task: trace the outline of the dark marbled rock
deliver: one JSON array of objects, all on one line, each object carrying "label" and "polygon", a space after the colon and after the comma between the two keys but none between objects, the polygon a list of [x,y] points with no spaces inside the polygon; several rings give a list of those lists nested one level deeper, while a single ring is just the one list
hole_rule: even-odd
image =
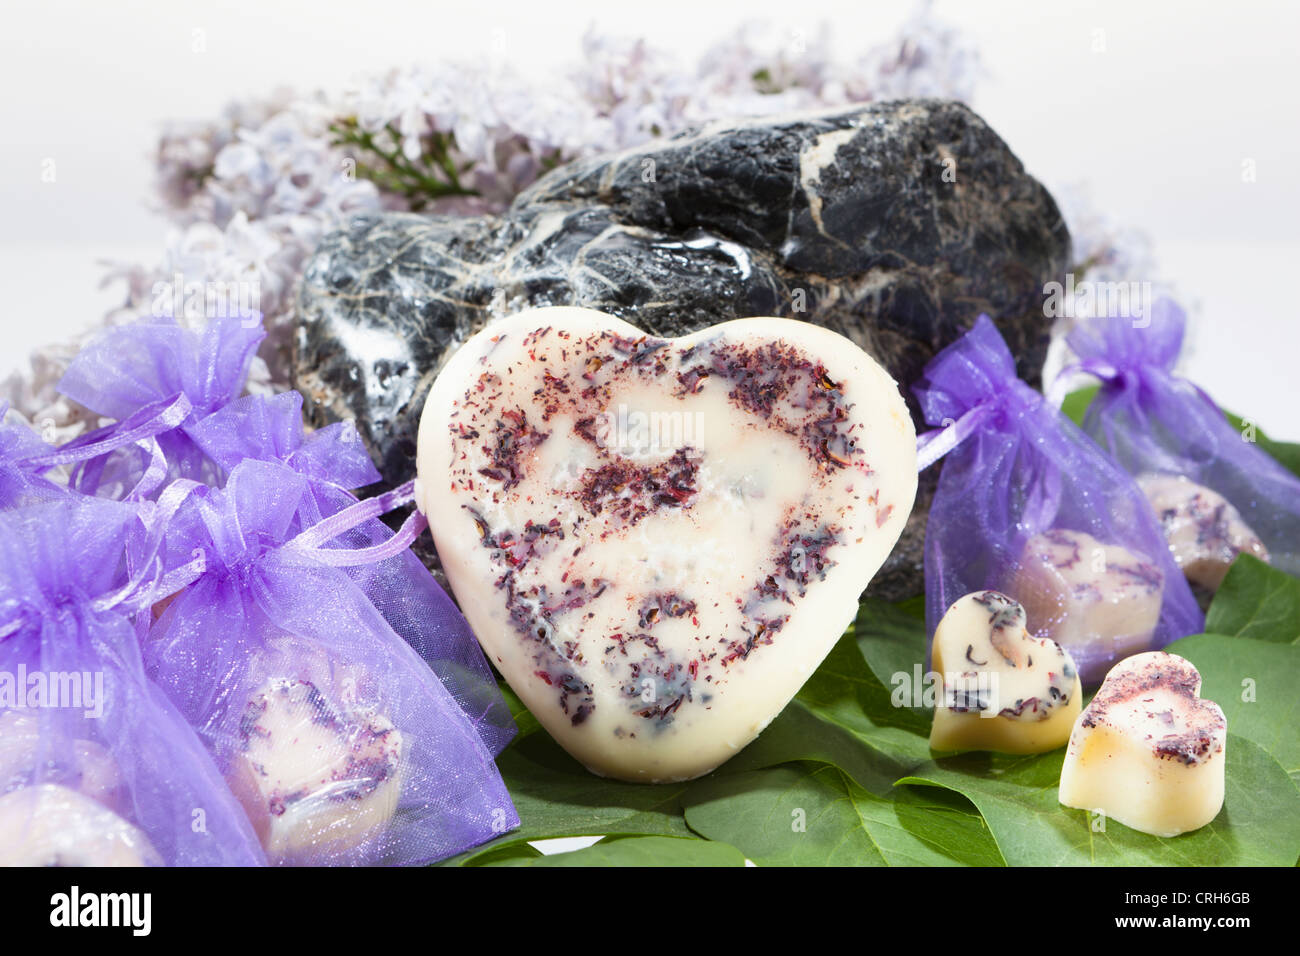
[{"label": "dark marbled rock", "polygon": [[[656,335],[677,336],[729,318],[778,314],[815,322],[847,335],[882,362],[906,390],[928,359],[986,312],[994,318],[1016,356],[1022,377],[1037,382],[1050,331],[1042,309],[1044,283],[1062,279],[1071,249],[1068,232],[1052,198],[976,113],[953,101],[920,100],[879,103],[809,115],[712,125],[624,153],[570,163],[538,181],[501,217],[459,218],[396,214],[359,216],[325,239],[307,265],[301,293],[295,376],[314,423],[353,418],[390,483],[413,473],[416,429],[424,395],[449,352],[491,318],[536,305],[583,305],[615,314]],[[919,509],[894,556],[872,590],[891,598],[917,591],[924,512]]]}]

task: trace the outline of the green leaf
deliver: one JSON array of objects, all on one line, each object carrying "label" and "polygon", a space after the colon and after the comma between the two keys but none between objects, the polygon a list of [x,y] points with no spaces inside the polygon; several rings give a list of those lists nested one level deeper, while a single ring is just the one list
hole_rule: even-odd
[{"label": "green leaf", "polygon": [[690,836],[681,813],[680,797],[689,784],[632,784],[598,777],[588,772],[544,733],[532,733],[513,743],[498,757],[498,765],[521,820],[520,828],[471,854],[469,860],[489,848],[531,840],[557,837],[629,834],[642,835]]},{"label": "green leaf", "polygon": [[836,766],[862,787],[879,795],[889,794],[897,777],[929,758],[928,740],[929,718],[891,704],[889,691],[869,668],[853,637],[847,636],[836,645],[816,673],[758,739],[721,767],[715,775],[734,774],[801,761],[812,761]]},{"label": "green leaf", "polygon": [[[555,837],[608,834],[690,836],[682,811],[684,796],[715,779],[804,760],[817,761],[836,767],[861,788],[888,795],[894,780],[928,758],[928,719],[890,705],[889,692],[871,672],[852,636],[842,639],[795,699],[749,747],[704,780],[679,784],[637,785],[595,777],[573,760],[545,733],[508,688],[502,690],[521,727],[520,734],[497,762],[522,821],[519,829],[448,862],[477,865],[486,854],[531,840]],[[915,824],[923,809],[911,805],[907,811]]]},{"label": "green leaf", "polygon": [[1228,727],[1233,733],[1250,739],[1270,753],[1295,781],[1300,781],[1300,647],[1216,634],[1206,634],[1184,638],[1171,644],[1166,650],[1184,657],[1195,665],[1202,678],[1201,696],[1217,703],[1224,711]]},{"label": "green leaf", "polygon": [[[710,776],[717,777],[804,760],[822,761],[840,767],[861,786],[887,794],[896,778],[929,756],[927,741],[918,732],[928,733],[928,723],[890,705],[888,691],[874,676],[851,637],[842,639],[796,698],[750,746]],[[497,762],[521,819],[520,829],[447,862],[475,865],[484,855],[531,840],[555,837],[610,834],[690,836],[682,812],[681,796],[704,782],[639,786],[593,776],[572,759],[545,733],[513,692],[503,685],[502,690],[521,731]]]},{"label": "green leaf", "polygon": [[1083,419],[1088,408],[1100,389],[1100,385],[1091,385],[1069,393],[1062,402],[1061,411],[1077,425],[1082,426]]},{"label": "green leaf", "polygon": [[1232,564],[1208,611],[1205,628],[1207,632],[1289,644],[1300,644],[1300,580],[1284,572],[1273,568],[1251,555],[1240,555]]},{"label": "green leaf", "polygon": [[[868,665],[855,639],[847,636],[838,643],[815,674],[798,693],[796,701],[824,726],[820,732],[828,740],[834,740],[837,734],[847,735],[847,742],[872,752],[871,764],[877,767],[882,759],[889,766],[908,768],[929,758],[928,738],[930,719],[925,711],[892,705],[890,690]],[[893,780],[875,780],[868,774],[852,773],[859,784],[876,793],[886,792]],[[815,739],[804,743],[805,748],[816,745]],[[813,754],[807,754],[790,759],[806,759]]]},{"label": "green leaf", "polygon": [[475,851],[472,857],[472,862],[467,864],[471,866],[486,866],[519,865],[514,861],[525,861],[544,856],[542,852],[526,842],[520,842],[501,845],[481,852]]},{"label": "green leaf", "polygon": [[888,793],[897,778],[926,758],[918,751],[911,759],[901,759],[899,750],[908,743],[906,736],[899,741],[890,738],[875,740],[873,731],[849,725],[820,713],[803,700],[797,699],[790,703],[782,713],[756,740],[715,772],[715,776],[726,776],[774,767],[799,761],[809,761],[836,766],[860,785],[876,793]]},{"label": "green leaf", "polygon": [[807,763],[718,778],[691,791],[685,816],[692,829],[711,840],[722,840],[737,847],[758,865],[835,866],[912,865],[1001,865],[1002,861],[987,829],[968,802],[918,797],[905,791],[899,799],[882,798],[858,786],[847,774],[833,766]]},{"label": "green leaf", "polygon": [[[910,683],[925,657],[924,606],[918,600],[899,605],[867,600],[850,630],[791,702],[754,743],[706,778],[681,784],[635,786],[590,775],[550,739],[513,693],[502,687],[521,732],[498,762],[521,816],[522,828],[448,862],[452,865],[615,865],[641,855],[696,859],[716,840],[724,853],[747,856],[761,865],[870,864],[914,865],[1272,863],[1293,862],[1300,851],[1299,793],[1290,776],[1300,763],[1296,734],[1296,647],[1214,635],[1186,639],[1171,648],[1192,660],[1205,678],[1204,694],[1224,706],[1233,735],[1228,754],[1228,803],[1221,817],[1204,830],[1169,841],[1148,837],[1108,820],[1108,833],[1092,834],[1086,814],[1060,807],[1056,798],[1062,752],[1031,757],[970,754],[935,759],[928,747],[930,715],[926,709],[894,706],[893,684]],[[1241,621],[1237,634],[1292,641],[1300,611],[1289,577],[1243,558],[1228,576],[1210,620]],[[528,840],[585,835],[613,835],[564,862],[541,862]],[[1242,679],[1255,678],[1256,702],[1241,701]],[[791,828],[796,808],[807,817],[804,831]]]},{"label": "green leaf", "polygon": [[444,862],[449,865],[476,865],[489,853],[533,840],[578,836],[633,835],[692,836],[683,819],[681,797],[691,784],[633,784],[594,776],[574,760],[547,733],[533,733],[517,738],[497,759],[498,767],[521,820],[520,827],[490,842]]},{"label": "green leaf", "polygon": [[604,840],[590,847],[563,853],[547,855],[502,857],[482,865],[521,867],[584,867],[588,866],[611,867],[744,867],[746,858],[739,850],[722,842],[714,842],[691,838],[647,836]]},{"label": "green leaf", "polygon": [[517,727],[516,741],[541,729],[541,724],[527,708],[515,692],[503,681],[498,681],[498,685]]},{"label": "green leaf", "polygon": [[[1300,444],[1276,441],[1269,438],[1252,423],[1253,436],[1257,445],[1294,474],[1300,475]],[[1238,432],[1244,435],[1248,426],[1244,419],[1230,412],[1225,412],[1225,416]]]},{"label": "green leaf", "polygon": [[1293,866],[1300,855],[1300,792],[1277,761],[1252,741],[1230,733],[1227,744],[1225,807],[1214,821],[1197,831],[1166,839],[1141,833],[1108,819],[1103,832],[1094,832],[1087,812],[1061,807],[1056,797],[1064,749],[1049,754],[1026,757],[966,753],[933,761],[899,783],[950,788],[968,797],[985,819],[1004,858],[1011,865],[1055,866],[1060,865],[1258,865]]},{"label": "green leaf", "polygon": [[[927,650],[927,639],[924,604],[910,599],[906,602],[893,604],[869,598],[862,601],[851,632],[867,664],[882,686],[893,687],[899,673],[912,677],[917,666],[924,668]],[[911,715],[928,726],[930,716],[922,711]]]},{"label": "green leaf", "polygon": [[[1300,475],[1300,444],[1278,441],[1269,438],[1252,423],[1253,439],[1258,446],[1294,474]],[[1061,411],[1076,424],[1081,426],[1088,408],[1099,391],[1100,385],[1091,385],[1069,393],[1062,402]],[[1224,410],[1224,414],[1227,419],[1239,433],[1245,434],[1247,427],[1246,420],[1232,412]]]}]

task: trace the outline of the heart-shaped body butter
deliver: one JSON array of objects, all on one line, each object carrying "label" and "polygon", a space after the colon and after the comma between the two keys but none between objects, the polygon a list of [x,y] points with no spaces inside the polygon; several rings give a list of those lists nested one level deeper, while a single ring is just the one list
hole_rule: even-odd
[{"label": "heart-shaped body butter", "polygon": [[890,551],[915,503],[915,431],[896,384],[876,362],[843,336],[795,319],[761,318],[729,321],[678,339],[651,338],[622,320],[592,310],[548,307],[501,319],[469,340],[449,361],[429,393],[419,430],[417,502],[427,516],[447,577],[479,641],[514,690],[554,738],[594,773],[642,782],[686,780],[710,771],[749,743],[791,699],[854,618],[861,593]]},{"label": "heart-shaped body butter", "polygon": [[1087,687],[1097,687],[1108,667],[1116,661],[1150,647],[1159,620],[1164,592],[1164,574],[1152,560],[1118,545],[1104,543],[1083,531],[1056,529],[1030,537],[1025,546],[1017,573],[1008,589],[1025,609],[1032,632],[1054,640],[1072,654]]},{"label": "heart-shaped body butter", "polygon": [[1212,592],[1217,590],[1238,554],[1249,553],[1267,563],[1270,559],[1269,552],[1256,533],[1246,524],[1239,511],[1224,497],[1182,475],[1146,473],[1138,476],[1136,480],[1160,522],[1162,532],[1176,563],[1190,582]]},{"label": "heart-shaped body butter", "polygon": [[1064,806],[1101,812],[1136,830],[1166,838],[1200,828],[1214,820],[1222,806],[1225,792],[1226,719],[1218,704],[1200,697],[1201,678],[1195,667],[1184,658],[1164,652],[1149,652],[1126,658],[1111,669],[1096,695],[1075,723],[1061,772],[1059,799]]},{"label": "heart-shaped body butter", "polygon": [[966,595],[954,603],[937,626],[932,647],[932,667],[943,679],[944,697],[936,703],[930,743],[935,750],[986,750],[1017,754],[1047,752],[1065,744],[1081,708],[1082,690],[1078,673],[1068,653],[1050,639],[1032,637],[1026,629],[1026,613],[1022,606],[1001,592],[987,590]]}]

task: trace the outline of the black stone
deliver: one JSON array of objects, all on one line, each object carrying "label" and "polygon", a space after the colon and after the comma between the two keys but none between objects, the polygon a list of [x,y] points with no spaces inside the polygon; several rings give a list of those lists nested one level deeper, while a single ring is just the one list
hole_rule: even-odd
[{"label": "black stone", "polygon": [[[715,124],[626,152],[569,163],[533,184],[502,216],[463,218],[394,214],[358,216],[325,238],[307,265],[301,291],[294,374],[313,424],[352,418],[389,482],[401,482],[414,472],[415,437],[424,395],[449,352],[492,317],[539,305],[582,305],[613,313],[656,335],[678,336],[736,316],[779,315],[809,320],[843,333],[876,357],[899,382],[915,414],[910,386],[928,359],[987,312],[1005,335],[1023,379],[1037,383],[1050,331],[1042,309],[1044,283],[1062,280],[1071,249],[1067,230],[1052,197],[1024,169],[1002,140],[968,107],[948,100],[891,101],[795,117]],[[925,509],[919,506],[899,546],[873,586],[873,593],[896,598],[918,591]],[[933,476],[924,476],[920,502],[928,501]]]}]

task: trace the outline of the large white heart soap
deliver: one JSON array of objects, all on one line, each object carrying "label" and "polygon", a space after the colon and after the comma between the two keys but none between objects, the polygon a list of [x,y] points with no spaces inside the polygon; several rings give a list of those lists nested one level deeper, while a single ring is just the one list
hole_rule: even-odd
[{"label": "large white heart soap", "polygon": [[594,773],[639,781],[682,781],[710,771],[749,743],[791,699],[854,618],[861,592],[892,549],[913,506],[916,487],[915,432],[898,388],[886,372],[850,340],[809,323],[772,317],[730,321],[679,339],[650,338],[625,321],[591,310],[549,307],[499,320],[469,340],[449,361],[429,393],[419,431],[417,496],[458,601],[487,653],[534,715],[563,746]]}]

